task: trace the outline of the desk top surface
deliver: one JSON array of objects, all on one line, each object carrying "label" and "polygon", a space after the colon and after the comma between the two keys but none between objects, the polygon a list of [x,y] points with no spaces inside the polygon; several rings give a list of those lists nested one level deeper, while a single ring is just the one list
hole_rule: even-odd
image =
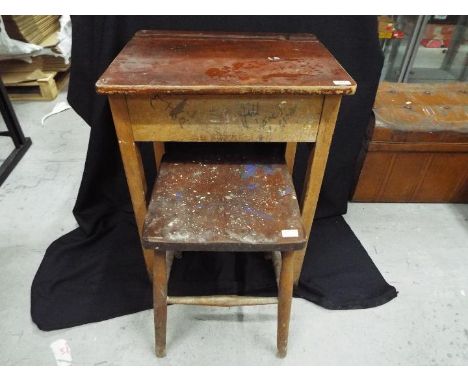
[{"label": "desk top surface", "polygon": [[356,88],[356,83],[322,44],[312,34],[255,34],[203,32],[155,31],[144,30],[138,32],[122,50],[96,83],[97,92],[104,94],[241,94],[353,94]]}]

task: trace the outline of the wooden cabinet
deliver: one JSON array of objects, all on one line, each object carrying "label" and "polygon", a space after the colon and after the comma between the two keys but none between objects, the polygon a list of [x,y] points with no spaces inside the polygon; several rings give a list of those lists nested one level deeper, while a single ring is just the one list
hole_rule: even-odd
[{"label": "wooden cabinet", "polygon": [[422,84],[392,83],[383,82],[379,87],[374,109],[376,118],[375,126],[353,198],[354,201],[367,202],[445,202],[468,203],[468,85],[464,83]]}]

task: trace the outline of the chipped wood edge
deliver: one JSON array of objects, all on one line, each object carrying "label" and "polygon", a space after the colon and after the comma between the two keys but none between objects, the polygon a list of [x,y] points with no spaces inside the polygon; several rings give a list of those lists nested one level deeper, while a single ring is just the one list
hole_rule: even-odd
[{"label": "chipped wood edge", "polygon": [[228,95],[251,94],[264,95],[281,94],[304,95],[350,95],[355,94],[357,86],[354,84],[343,86],[330,85],[302,86],[245,86],[240,85],[234,86],[207,85],[203,86],[178,86],[172,85],[168,86],[160,85],[108,85],[101,79],[96,83],[95,88],[97,93],[111,95],[123,94],[127,95],[136,94],[146,95],[153,94],[174,94],[219,95],[223,94]]}]

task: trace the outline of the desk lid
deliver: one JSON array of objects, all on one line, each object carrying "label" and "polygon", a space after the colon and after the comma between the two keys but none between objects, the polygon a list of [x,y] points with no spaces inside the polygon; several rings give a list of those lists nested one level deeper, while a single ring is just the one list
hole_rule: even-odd
[{"label": "desk lid", "polygon": [[98,94],[153,94],[158,93],[195,94],[354,94],[357,84],[322,44],[312,34],[252,34],[208,32],[153,31],[143,30],[136,33],[115,59],[96,83]]}]

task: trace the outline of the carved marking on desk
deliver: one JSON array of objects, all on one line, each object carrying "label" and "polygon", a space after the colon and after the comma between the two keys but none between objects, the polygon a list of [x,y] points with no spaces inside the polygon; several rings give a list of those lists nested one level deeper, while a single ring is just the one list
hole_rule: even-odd
[{"label": "carved marking on desk", "polygon": [[165,108],[164,110],[169,112],[168,114],[172,120],[177,121],[180,127],[184,129],[184,124],[195,117],[197,113],[196,109],[192,111],[185,110],[188,102],[187,97],[177,101],[175,105],[171,102],[165,99],[159,95],[155,95],[150,98],[150,104],[153,109],[157,110],[157,106],[154,105],[153,101],[158,101],[164,104]]},{"label": "carved marking on desk", "polygon": [[148,98],[142,97],[128,97],[128,106],[132,116],[132,122],[135,138],[139,140],[207,141],[216,138],[222,141],[248,141],[252,140],[269,142],[278,141],[313,141],[316,134],[322,102],[322,98],[292,97],[270,97],[262,99],[258,97],[220,97],[202,96],[196,97],[154,95]]},{"label": "carved marking on desk", "polygon": [[169,115],[170,115],[172,119],[177,119],[178,115],[182,113],[187,102],[187,99],[183,99],[170,111]]}]

